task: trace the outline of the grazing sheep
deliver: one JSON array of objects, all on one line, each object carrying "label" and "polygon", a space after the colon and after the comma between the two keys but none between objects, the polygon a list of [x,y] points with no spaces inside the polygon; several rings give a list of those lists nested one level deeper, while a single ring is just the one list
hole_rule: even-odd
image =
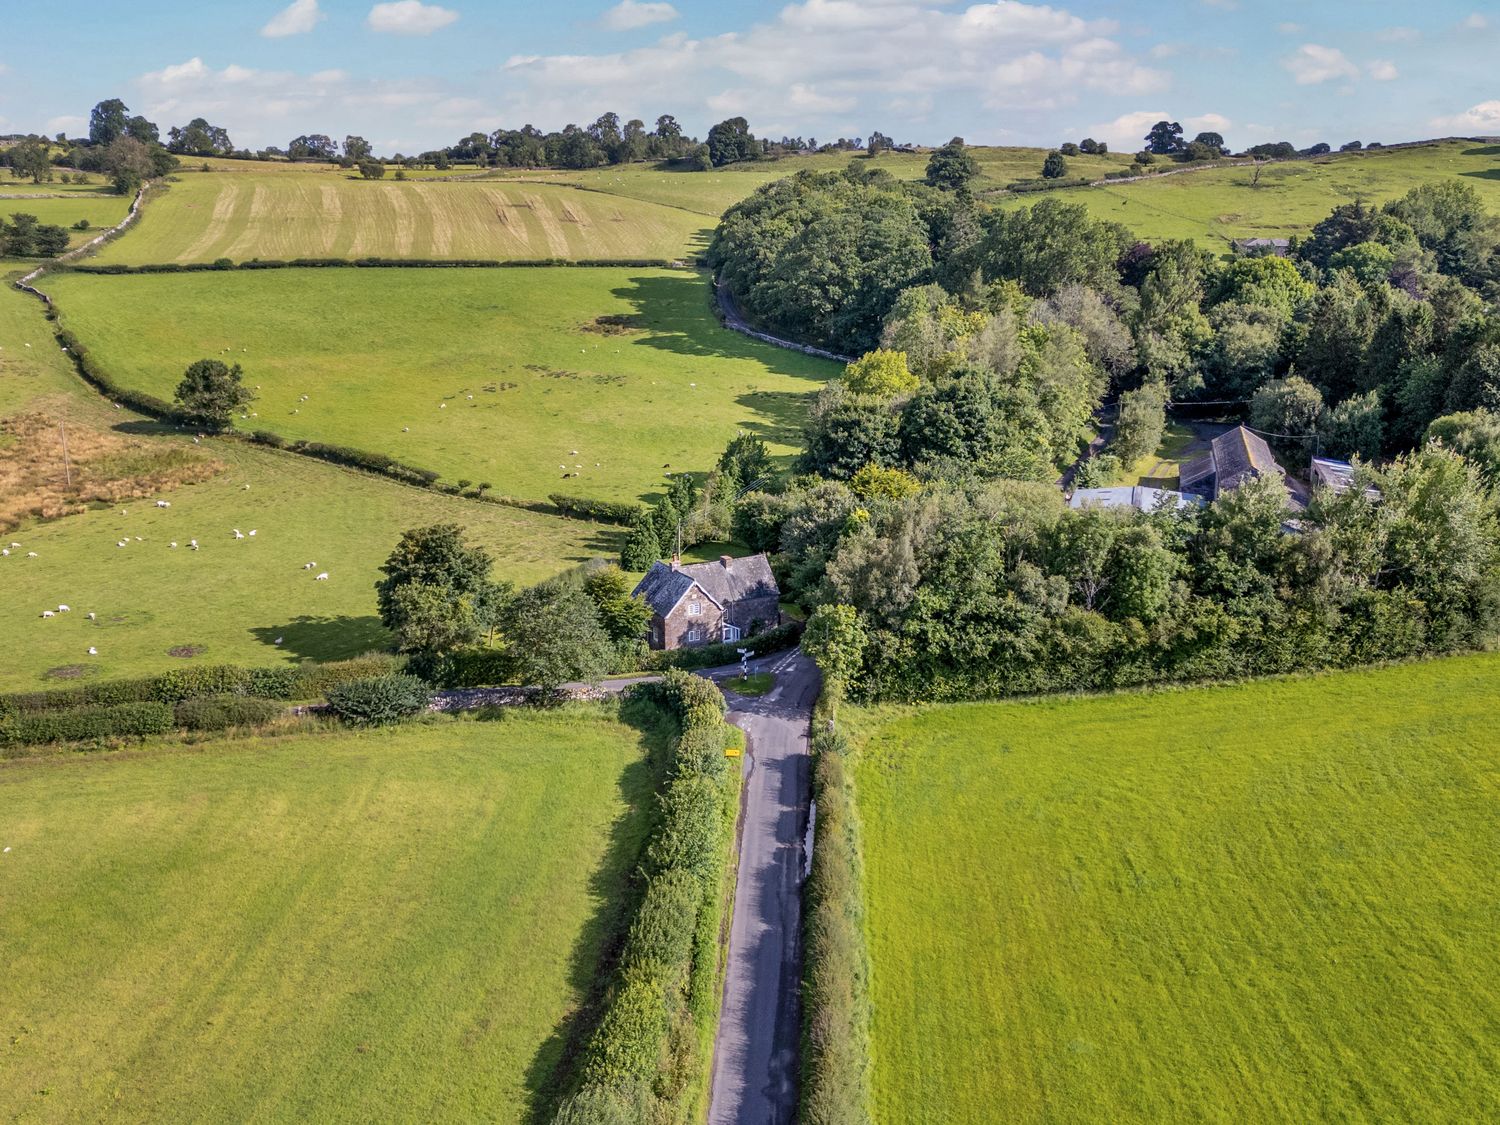
[{"label": "grazing sheep", "polygon": [[59,604],[57,608],[57,612],[71,612],[70,606],[63,604]]},{"label": "grazing sheep", "polygon": [[155,502],[157,508],[170,508],[171,503],[163,500],[159,500]]},{"label": "grazing sheep", "polygon": [[439,409],[445,409],[446,407],[446,403],[440,403],[439,405]]},{"label": "grazing sheep", "polygon": [[128,545],[128,540],[123,539],[117,542],[117,547],[122,548]]},{"label": "grazing sheep", "polygon": [[42,612],[40,616],[43,618],[50,618],[55,617],[54,611],[48,610]]},{"label": "grazing sheep", "polygon": [[405,433],[409,432],[409,427],[403,427],[401,432]]},{"label": "grazing sheep", "polygon": [[277,637],[274,642],[274,644],[280,646],[283,642],[283,637]]},{"label": "grazing sheep", "polygon": [[11,551],[7,548],[3,548],[5,549],[0,549],[0,557],[8,557]]},{"label": "grazing sheep", "polygon": [[96,647],[90,646],[87,651],[87,654],[91,656],[98,655]]},{"label": "grazing sheep", "polygon": [[257,533],[256,529],[251,529],[249,533],[248,533],[250,537],[254,537]]},{"label": "grazing sheep", "polygon": [[329,576],[328,572],[322,572],[316,576],[315,580],[320,581],[328,580]]},{"label": "grazing sheep", "polygon": [[178,545],[177,541],[173,541],[169,543],[169,548],[175,549]]},{"label": "grazing sheep", "polygon": [[96,615],[93,611],[86,614],[86,618],[91,621],[96,619]]},{"label": "grazing sheep", "polygon": [[243,485],[242,490],[249,490],[251,486],[247,483]]},{"label": "grazing sheep", "polygon": [[19,549],[22,545],[20,542],[12,541],[9,546],[13,549]]},{"label": "grazing sheep", "polygon": [[307,562],[302,569],[307,570],[316,568],[316,563],[312,561]]},{"label": "grazing sheep", "polygon": [[27,558],[35,558],[39,557],[37,552],[32,551],[27,553]]},{"label": "grazing sheep", "polygon": [[231,530],[233,538],[237,540],[245,538],[244,534],[237,528]]},{"label": "grazing sheep", "polygon": [[198,541],[194,538],[189,541],[190,547],[197,549],[198,545]]}]

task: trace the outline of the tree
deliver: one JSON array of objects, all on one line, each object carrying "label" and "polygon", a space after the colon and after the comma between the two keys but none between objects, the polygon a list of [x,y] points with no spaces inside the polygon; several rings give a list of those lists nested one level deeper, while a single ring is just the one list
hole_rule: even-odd
[{"label": "tree", "polygon": [[642,511],[633,521],[621,553],[621,567],[632,572],[644,572],[663,557],[663,547],[657,532],[655,521],[650,511]]},{"label": "tree", "polygon": [[846,366],[843,378],[844,387],[852,394],[886,401],[917,391],[919,380],[909,370],[906,353],[882,348],[870,352]]},{"label": "tree", "polygon": [[230,427],[234,414],[243,411],[255,398],[254,392],[242,384],[242,368],[237,364],[231,367],[218,360],[202,359],[188,367],[174,394],[174,401],[182,408],[184,415],[196,424],[218,432]]},{"label": "tree", "polygon": [[655,136],[664,140],[675,141],[683,135],[681,127],[672,115],[660,115],[657,120],[653,131]]},{"label": "tree", "polygon": [[373,150],[371,144],[363,136],[347,135],[344,140],[343,145],[344,156],[357,164],[361,164],[369,159]]},{"label": "tree", "polygon": [[1358,457],[1369,462],[1380,454],[1384,437],[1383,405],[1379,391],[1372,390],[1344,400],[1330,409],[1325,416],[1326,435],[1322,444],[1323,452],[1338,458]]},{"label": "tree", "polygon": [[1160,445],[1165,429],[1166,388],[1162,383],[1152,381],[1135,390],[1124,392],[1120,397],[1115,430],[1112,443],[1114,451],[1124,466],[1132,466],[1142,458],[1155,453]]},{"label": "tree", "polygon": [[717,463],[717,471],[732,478],[738,488],[742,489],[757,486],[771,473],[772,465],[769,451],[765,442],[748,433],[740,432],[727,445]]},{"label": "tree", "polygon": [[1065,142],[1059,146],[1058,151],[1065,157],[1076,157],[1082,152],[1081,145],[1071,142]]},{"label": "tree", "polygon": [[1483,480],[1492,488],[1500,486],[1500,414],[1481,409],[1469,412],[1451,414],[1434,419],[1427,429],[1427,439],[1461,455],[1477,468]]},{"label": "tree", "polygon": [[1067,176],[1067,165],[1063,155],[1060,151],[1054,150],[1046,156],[1042,170],[1042,177],[1049,179],[1058,179]]},{"label": "tree", "polygon": [[587,572],[583,584],[583,591],[593,603],[604,631],[617,646],[631,645],[644,639],[651,617],[651,609],[643,598],[632,596],[632,584],[620,567],[611,565],[595,566]]},{"label": "tree", "polygon": [[850,486],[855,494],[865,501],[886,500],[901,500],[921,491],[921,482],[904,470],[893,468],[885,468],[871,464],[863,467],[850,478]]},{"label": "tree", "polygon": [[91,110],[89,139],[92,144],[102,146],[109,145],[122,136],[126,135],[129,110],[122,101],[118,98],[101,101]]},{"label": "tree", "polygon": [[855,607],[844,604],[826,604],[818,607],[809,618],[801,643],[802,649],[818,666],[824,677],[825,688],[835,700],[841,697],[851,686],[860,669],[867,636]]},{"label": "tree", "polygon": [[595,682],[608,672],[615,651],[594,603],[582,589],[556,581],[522,591],[507,604],[499,618],[499,628],[506,642],[511,675],[517,682],[552,690],[571,680]]},{"label": "tree", "polygon": [[880,152],[891,150],[894,146],[892,139],[879,131],[872,130],[867,143],[867,154],[872,157],[877,156]]},{"label": "tree", "polygon": [[367,180],[377,180],[384,177],[386,173],[386,166],[380,162],[367,160],[361,162],[358,166],[361,176]]},{"label": "tree", "polygon": [[972,180],[977,177],[980,171],[978,161],[968,149],[962,137],[954,137],[948,143],[933,151],[926,166],[925,182],[930,186],[949,191],[965,191]]},{"label": "tree", "polygon": [[1099,146],[1097,141],[1093,137],[1088,137],[1079,142],[1078,147],[1080,152],[1087,155],[1096,155],[1099,151]]},{"label": "tree", "polygon": [[1185,146],[1182,139],[1183,129],[1180,123],[1163,120],[1154,124],[1144,139],[1147,143],[1147,151],[1157,155],[1172,155],[1182,152]]},{"label": "tree", "polygon": [[293,161],[304,160],[335,161],[339,152],[335,143],[328,135],[314,134],[316,135],[302,135],[289,142],[287,152],[288,158]]},{"label": "tree", "polygon": [[122,195],[132,195],[139,190],[144,181],[153,175],[156,169],[147,146],[133,137],[121,136],[108,145],[104,158],[105,168],[110,177],[115,193]]},{"label": "tree", "polygon": [[734,117],[712,126],[707,136],[707,145],[712,166],[718,167],[751,158],[755,153],[755,139],[750,133],[746,119],[742,117]]},{"label": "tree", "polygon": [[1210,150],[1212,155],[1216,157],[1224,154],[1226,150],[1224,138],[1218,132],[1199,132],[1191,143],[1201,145]]},{"label": "tree", "polygon": [[9,149],[6,155],[10,165],[18,177],[30,177],[34,183],[38,184],[52,179],[53,174],[48,147],[44,141],[36,138],[31,138],[16,145]]},{"label": "tree", "polygon": [[474,593],[456,593],[449,585],[439,582],[414,581],[395,588],[389,600],[389,618],[385,624],[395,633],[399,652],[439,655],[479,642],[487,624],[481,620]]},{"label": "tree", "polygon": [[212,125],[203,117],[193,118],[185,127],[172,127],[169,131],[168,148],[170,152],[186,155],[202,156],[219,155],[226,156],[234,154],[234,146],[225,128]]},{"label": "tree", "polygon": [[1282,380],[1273,380],[1255,392],[1250,405],[1250,422],[1252,427],[1278,437],[1289,434],[1293,438],[1317,434],[1324,410],[1323,397],[1315,386],[1300,377],[1294,375]]}]

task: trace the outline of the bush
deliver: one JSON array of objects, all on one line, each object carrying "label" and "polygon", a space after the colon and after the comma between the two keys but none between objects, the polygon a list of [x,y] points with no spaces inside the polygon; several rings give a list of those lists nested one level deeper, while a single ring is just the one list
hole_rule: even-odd
[{"label": "bush", "polygon": [[102,707],[86,707],[68,711],[48,712],[19,716],[0,724],[0,745],[32,745],[59,742],[99,741],[109,738],[140,737],[167,733],[174,729],[174,717],[171,707],[159,702],[135,702]]},{"label": "bush", "polygon": [[403,664],[400,658],[386,653],[371,653],[344,661],[305,665],[297,670],[297,681],[292,698],[309,699],[324,695],[333,687],[360,680],[387,676],[402,670]]},{"label": "bush", "polygon": [[755,657],[792,647],[801,637],[803,626],[802,622],[789,622],[784,625],[759,633],[736,644],[721,644],[697,646],[673,650],[659,650],[650,653],[643,667],[648,670],[712,668],[739,662],[739,648],[748,648]]},{"label": "bush", "polygon": [[564,516],[618,524],[628,526],[637,518],[644,509],[639,503],[616,502],[552,493],[547,497],[557,510]]},{"label": "bush", "polygon": [[630,929],[621,963],[624,974],[660,981],[668,991],[680,990],[691,959],[695,920],[703,892],[701,882],[688,871],[674,870],[664,872],[651,880]]},{"label": "bush", "polygon": [[510,679],[511,663],[505,650],[482,648],[469,648],[458,650],[444,657],[435,671],[435,681],[448,688],[466,688],[492,686],[504,684]]},{"label": "bush", "polygon": [[684,870],[705,878],[711,874],[721,842],[720,796],[717,785],[705,777],[681,776],[669,783],[661,799],[662,824],[647,850],[647,865],[658,872],[673,869]]},{"label": "bush", "polygon": [[177,704],[174,712],[177,725],[188,730],[201,731],[218,731],[237,726],[255,726],[265,724],[285,713],[284,705],[274,700],[241,695],[215,695],[186,700]]},{"label": "bush", "polygon": [[342,720],[353,725],[374,726],[396,723],[419,713],[427,707],[430,697],[428,685],[417,677],[403,674],[392,674],[338,684],[327,691],[327,700],[333,712]]}]

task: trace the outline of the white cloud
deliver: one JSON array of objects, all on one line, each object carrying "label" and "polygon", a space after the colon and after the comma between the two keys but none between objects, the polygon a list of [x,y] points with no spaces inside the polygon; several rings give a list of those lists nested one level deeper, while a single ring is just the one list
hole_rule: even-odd
[{"label": "white cloud", "polygon": [[418,0],[393,0],[393,2],[378,3],[373,6],[367,18],[367,24],[371,30],[378,32],[414,36],[426,36],[455,22],[459,17],[459,12],[436,5],[423,4]]},{"label": "white cloud", "polygon": [[1421,38],[1421,32],[1415,28],[1404,26],[1397,26],[1383,29],[1377,33],[1377,38],[1382,41],[1394,43],[1403,42],[1413,42]]},{"label": "white cloud", "polygon": [[1469,30],[1483,30],[1489,28],[1489,21],[1487,17],[1478,12],[1473,12],[1462,21],[1460,27]]},{"label": "white cloud", "polygon": [[291,4],[276,15],[261,29],[261,35],[270,38],[278,38],[308,33],[325,17],[319,8],[318,0],[294,0]]},{"label": "white cloud", "polygon": [[1198,132],[1217,132],[1223,134],[1234,124],[1226,116],[1211,112],[1187,118],[1176,118],[1163,110],[1140,110],[1123,114],[1112,121],[1095,124],[1083,131],[1088,135],[1107,142],[1113,150],[1124,152],[1139,151],[1144,145],[1144,139],[1153,125],[1162,120],[1176,121],[1183,126],[1185,140],[1191,140]]},{"label": "white cloud", "polygon": [[1291,55],[1283,59],[1283,65],[1293,76],[1296,83],[1300,85],[1317,84],[1339,78],[1357,78],[1360,70],[1339,49],[1315,44],[1304,44]]},{"label": "white cloud", "polygon": [[675,20],[679,17],[679,11],[669,2],[639,2],[635,0],[621,0],[621,2],[608,10],[601,19],[603,26],[612,30],[631,30]]},{"label": "white cloud", "polygon": [[1390,81],[1399,77],[1399,70],[1392,60],[1372,60],[1366,67],[1368,75],[1373,79],[1379,81]]},{"label": "white cloud", "polygon": [[514,56],[505,63],[500,77],[514,92],[506,107],[506,117],[541,122],[592,119],[600,106],[615,106],[622,114],[647,115],[668,104],[686,119],[695,111],[746,115],[754,129],[766,131],[783,122],[802,133],[881,127],[880,121],[848,122],[845,115],[891,105],[909,107],[967,105],[989,113],[1051,110],[1089,96],[1145,95],[1165,89],[1168,75],[1143,63],[1114,38],[1119,29],[1113,20],[1082,18],[1061,8],[1004,0],[952,8],[942,0],[803,0],[783,7],[772,19],[740,31],[698,39],[676,32],[649,46],[599,55]]},{"label": "white cloud", "polygon": [[1478,104],[1453,116],[1434,118],[1431,123],[1436,128],[1454,131],[1461,134],[1470,134],[1489,135],[1500,134],[1500,99],[1493,99]]}]

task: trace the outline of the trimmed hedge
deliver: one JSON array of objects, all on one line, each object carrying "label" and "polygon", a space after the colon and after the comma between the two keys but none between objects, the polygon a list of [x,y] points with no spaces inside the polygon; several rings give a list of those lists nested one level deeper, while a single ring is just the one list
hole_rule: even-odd
[{"label": "trimmed hedge", "polygon": [[470,259],[416,259],[368,257],[352,259],[321,258],[273,259],[252,259],[236,263],[223,258],[210,263],[156,263],[137,265],[109,264],[62,264],[55,267],[55,271],[110,275],[185,273],[219,270],[263,270],[331,268],[448,269],[459,268],[548,268],[569,266],[583,268],[675,268],[680,262],[668,259],[566,259],[514,260]]},{"label": "trimmed hedge", "polygon": [[174,710],[176,726],[193,731],[219,731],[238,726],[255,726],[265,724],[286,712],[285,704],[274,700],[241,695],[215,695],[185,700],[177,704]]},{"label": "trimmed hedge", "polygon": [[440,473],[408,464],[387,454],[363,450],[357,448],[306,440],[289,440],[271,431],[257,430],[249,434],[250,440],[256,443],[385,476],[407,483],[429,488],[439,480]]},{"label": "trimmed hedge", "polygon": [[795,621],[754,635],[736,644],[718,644],[697,646],[672,650],[655,650],[649,653],[643,665],[643,670],[653,671],[674,668],[686,670],[715,667],[737,663],[740,658],[738,648],[749,648],[753,656],[760,656],[792,647],[800,640],[805,623]]},{"label": "trimmed hedge", "polygon": [[73,359],[76,369],[84,379],[113,401],[130,407],[137,412],[169,421],[184,423],[189,421],[175,405],[152,395],[119,385],[92,357],[87,347],[69,330],[60,328],[55,334],[56,340]]},{"label": "trimmed hedge", "polygon": [[724,778],[724,701],[714,684],[679,670],[669,670],[660,683],[639,685],[633,693],[672,715],[680,726],[666,764],[667,781],[660,796],[660,820],[645,850],[646,887],[624,946],[614,984],[597,1027],[584,1052],[582,1089],[560,1107],[553,1125],[651,1121],[686,1121],[701,1115],[705,1068],[703,1049],[716,1022],[720,969],[719,942],[736,808],[730,794],[737,792]]},{"label": "trimmed hedge", "polygon": [[816,811],[813,862],[804,893],[803,1038],[801,1120],[809,1125],[866,1125],[869,1121],[869,1025],[868,966],[864,939],[857,815],[845,767],[846,739],[832,727],[832,719],[821,708],[814,720],[812,785]]},{"label": "trimmed hedge", "polygon": [[64,742],[97,742],[112,738],[136,738],[167,733],[174,729],[175,723],[172,707],[160,702],[131,702],[108,706],[86,707],[68,711],[27,714],[0,721],[0,745],[19,746]]},{"label": "trimmed hedge", "polygon": [[641,504],[630,502],[615,502],[551,492],[548,498],[559,513],[567,517],[619,524],[629,526],[644,509]]},{"label": "trimmed hedge", "polygon": [[285,701],[316,698],[338,683],[394,673],[402,666],[399,657],[377,653],[338,662],[248,669],[229,665],[191,666],[144,678],[85,683],[62,689],[0,695],[0,718],[138,702],[159,702],[171,704],[196,697],[212,695],[250,696]]},{"label": "trimmed hedge", "polygon": [[375,726],[392,724],[411,717],[425,710],[432,696],[428,685],[418,677],[397,673],[381,676],[354,680],[338,684],[327,691],[327,700],[332,711],[344,722],[360,726]]}]

